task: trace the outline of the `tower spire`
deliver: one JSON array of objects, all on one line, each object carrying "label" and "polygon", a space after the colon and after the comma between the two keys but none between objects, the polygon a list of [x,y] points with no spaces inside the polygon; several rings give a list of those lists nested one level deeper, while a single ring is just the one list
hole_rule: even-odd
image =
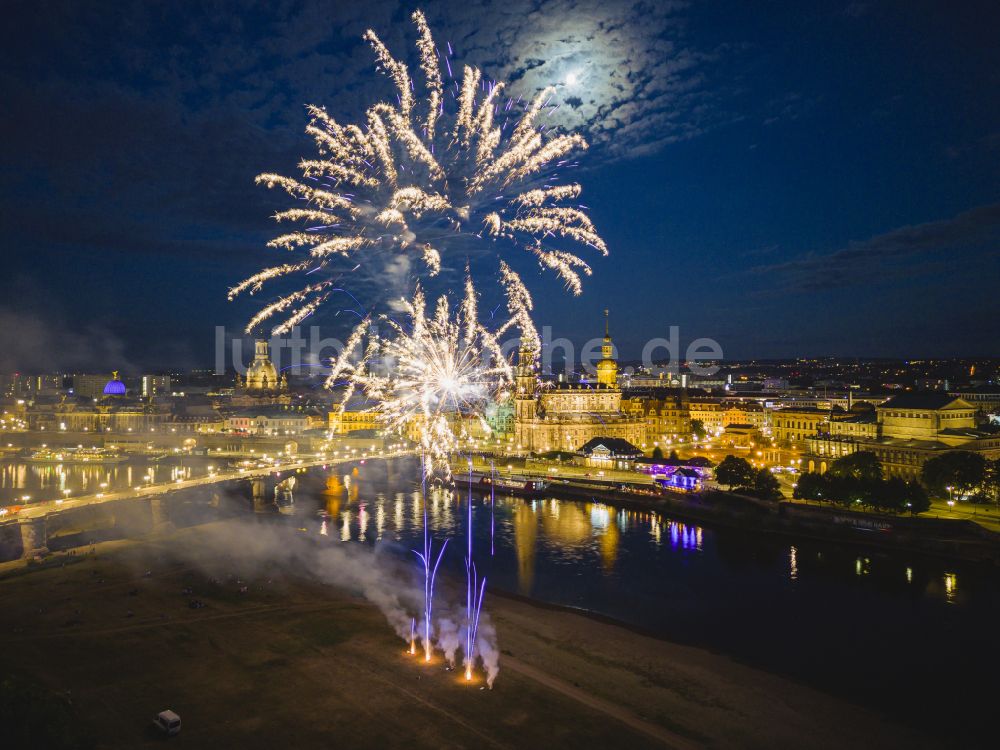
[{"label": "tower spire", "polygon": [[604,312],[605,316],[605,337],[609,337],[609,310],[605,308]]}]

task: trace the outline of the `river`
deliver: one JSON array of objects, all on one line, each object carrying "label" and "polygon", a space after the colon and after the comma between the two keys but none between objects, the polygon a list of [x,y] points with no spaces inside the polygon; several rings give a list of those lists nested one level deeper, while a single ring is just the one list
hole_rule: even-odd
[{"label": "river", "polygon": [[38,463],[19,458],[0,459],[0,505],[20,504],[104,492],[110,493],[146,484],[162,484],[206,475],[213,466],[222,468],[228,464],[227,460],[193,456],[168,456],[158,460],[131,455],[127,460],[115,463]]},{"label": "river", "polygon": [[[610,617],[670,641],[701,646],[850,699],[939,734],[984,730],[993,712],[993,682],[1000,659],[1000,579],[995,569],[908,554],[744,532],[689,523],[663,514],[631,511],[614,505],[543,498],[529,500],[497,495],[494,501],[473,492],[474,560],[488,579],[488,590],[509,592]],[[350,473],[322,472],[303,481],[296,496],[297,523],[335,543],[384,544],[404,555],[421,544],[422,501],[414,470],[382,472],[362,466]],[[436,539],[451,539],[442,567],[462,577],[469,491],[430,491],[427,510]]]}]

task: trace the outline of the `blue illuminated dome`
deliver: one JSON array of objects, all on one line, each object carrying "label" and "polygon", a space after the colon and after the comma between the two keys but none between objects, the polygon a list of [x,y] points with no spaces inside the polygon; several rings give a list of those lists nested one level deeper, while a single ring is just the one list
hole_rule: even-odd
[{"label": "blue illuminated dome", "polygon": [[126,393],[126,388],[123,382],[118,377],[118,373],[114,371],[113,378],[109,381],[108,381],[103,390],[103,394],[106,396],[124,396]]}]

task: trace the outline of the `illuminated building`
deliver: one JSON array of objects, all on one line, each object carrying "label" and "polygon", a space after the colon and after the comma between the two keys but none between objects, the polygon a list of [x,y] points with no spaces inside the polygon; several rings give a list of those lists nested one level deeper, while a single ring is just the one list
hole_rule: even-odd
[{"label": "illuminated building", "polygon": [[605,333],[601,350],[602,354],[602,358],[597,364],[597,382],[599,386],[603,386],[609,388],[617,388],[617,363],[614,358],[612,342],[609,331],[609,312],[606,308],[605,313]]},{"label": "illuminated building", "polygon": [[949,395],[963,400],[977,408],[980,416],[985,419],[1000,413],[1000,386],[982,386],[972,390],[962,391],[949,391]]},{"label": "illuminated building", "polygon": [[491,435],[501,439],[505,439],[512,436],[514,432],[514,418],[515,416],[513,404],[509,401],[504,403],[491,403],[487,407],[484,417],[491,431]]},{"label": "illuminated building", "polygon": [[725,409],[719,400],[709,399],[701,399],[691,398],[688,404],[689,417],[692,422],[699,421],[709,435],[719,435],[724,428]]},{"label": "illuminated building", "polygon": [[848,437],[856,439],[876,439],[879,435],[879,424],[875,410],[844,416],[839,418],[834,415],[828,426],[829,434],[833,437]]},{"label": "illuminated building", "polygon": [[643,455],[642,450],[626,440],[618,438],[594,437],[579,448],[578,453],[584,457],[586,465],[598,467],[626,469],[630,467],[631,462]]},{"label": "illuminated building", "polygon": [[759,429],[751,424],[745,424],[731,423],[726,425],[720,438],[720,445],[735,448],[751,448],[761,443],[762,437]]},{"label": "illuminated building", "polygon": [[738,402],[725,404],[725,410],[723,416],[723,425],[725,429],[735,425],[748,425],[761,432],[767,432],[770,427],[770,414],[763,406],[757,403]]},{"label": "illuminated building", "polygon": [[17,373],[0,374],[0,398],[35,397],[41,395],[57,395],[63,391],[63,375],[59,374],[29,375]]},{"label": "illuminated building", "polygon": [[141,392],[143,397],[148,398],[159,395],[169,394],[171,389],[171,379],[169,375],[143,375],[141,379]]},{"label": "illuminated building", "polygon": [[375,430],[379,428],[377,412],[365,406],[361,408],[349,404],[328,413],[328,424],[330,432],[335,435],[345,434],[363,430]]},{"label": "illuminated building", "polygon": [[536,374],[535,351],[526,347],[521,347],[515,375],[514,416],[514,442],[523,450],[541,452],[560,450],[574,452],[594,437],[620,438],[642,448],[646,442],[646,423],[641,411],[631,409],[632,404],[622,399],[622,392],[617,385],[617,364],[613,357],[611,338],[606,328],[602,353],[603,358],[598,364],[598,381],[596,385],[559,384],[540,389]]},{"label": "illuminated building", "polygon": [[943,392],[914,392],[897,395],[876,408],[877,419],[873,425],[869,422],[834,421],[829,424],[829,430],[807,437],[808,452],[804,461],[808,470],[824,472],[834,459],[860,451],[871,452],[879,459],[886,475],[912,479],[918,478],[923,465],[927,460],[950,450],[961,450],[979,453],[989,460],[1000,458],[1000,437],[976,428],[976,407],[963,399]]},{"label": "illuminated building", "polygon": [[118,373],[116,370],[110,379],[103,388],[103,395],[106,397],[116,397],[125,396],[127,391],[125,384],[118,378]]},{"label": "illuminated building", "polygon": [[241,411],[231,415],[226,420],[226,429],[231,431],[256,435],[297,435],[310,428],[310,419],[306,414],[285,409],[269,407]]},{"label": "illuminated building", "polygon": [[638,406],[641,414],[646,424],[646,442],[655,444],[661,447],[672,444],[678,440],[685,440],[691,433],[691,418],[688,406],[680,396],[659,399],[655,398],[633,398],[628,400]]},{"label": "illuminated building", "polygon": [[808,407],[787,407],[774,411],[772,418],[774,438],[778,445],[796,448],[800,448],[805,446],[807,439],[821,432],[826,432],[825,426],[830,422],[829,411]]},{"label": "illuminated building", "polygon": [[[77,374],[72,376],[72,388],[73,394],[79,397],[94,398],[99,398],[105,395],[110,395],[104,393],[105,387],[109,385],[111,380],[118,380],[117,372],[112,374]],[[112,395],[124,395],[124,393]]]},{"label": "illuminated building", "polygon": [[241,383],[238,376],[237,384],[250,393],[271,392],[283,392],[287,390],[287,379],[284,374],[279,377],[276,367],[270,359],[268,341],[258,339],[255,343],[255,358],[248,368],[246,374],[245,381]]},{"label": "illuminated building", "polygon": [[890,399],[877,407],[878,420],[881,425],[882,436],[888,438],[938,440],[964,442],[962,434],[953,435],[952,431],[974,429],[976,408],[964,399],[938,392],[916,392],[901,394]]},{"label": "illuminated building", "polygon": [[[140,432],[155,428],[170,419],[169,412],[142,401],[128,398],[125,394],[112,393],[100,399],[62,400],[48,408],[36,408],[29,413],[30,426],[34,429],[45,429],[53,431],[86,432]],[[114,386],[113,391],[119,390]]]}]

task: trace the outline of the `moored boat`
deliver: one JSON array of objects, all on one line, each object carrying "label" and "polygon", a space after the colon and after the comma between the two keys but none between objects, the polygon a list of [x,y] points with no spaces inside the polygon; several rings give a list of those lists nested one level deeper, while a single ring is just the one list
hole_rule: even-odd
[{"label": "moored boat", "polygon": [[514,475],[505,476],[501,475],[483,475],[479,481],[479,486],[488,490],[491,486],[502,491],[517,495],[534,496],[544,493],[550,484],[547,480]]},{"label": "moored boat", "polygon": [[56,449],[44,448],[31,453],[26,460],[33,463],[47,463],[51,464],[72,463],[92,463],[96,464],[117,463],[127,460],[127,456],[119,452],[101,448]]}]

